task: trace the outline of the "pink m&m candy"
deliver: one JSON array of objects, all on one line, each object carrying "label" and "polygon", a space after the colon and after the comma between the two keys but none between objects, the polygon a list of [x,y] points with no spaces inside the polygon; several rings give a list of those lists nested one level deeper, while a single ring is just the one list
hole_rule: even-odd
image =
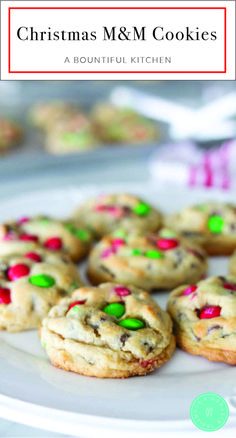
[{"label": "pink m&m candy", "polygon": [[195,285],[191,285],[193,286],[190,286],[184,290],[181,294],[181,296],[186,296],[191,294],[197,290],[197,286]]},{"label": "pink m&m candy", "polygon": [[99,212],[106,212],[112,215],[113,216],[118,217],[116,218],[123,216],[124,212],[124,208],[121,206],[105,205],[99,204],[94,207],[94,211]]},{"label": "pink m&m candy", "polygon": [[24,257],[34,261],[37,262],[41,262],[42,260],[42,259],[37,253],[33,252],[28,252],[30,253],[26,253],[24,256]]},{"label": "pink m&m candy", "polygon": [[223,286],[224,288],[229,290],[236,291],[236,285],[229,283],[225,283]]},{"label": "pink m&m candy", "polygon": [[85,304],[86,300],[82,300],[78,301],[73,302],[75,303],[70,304],[69,309],[68,307],[68,311],[72,308],[77,305],[81,305]]},{"label": "pink m&m candy", "polygon": [[30,273],[30,269],[27,265],[21,264],[17,264],[9,268],[8,273],[8,278],[10,281],[14,281],[22,277],[26,276]]},{"label": "pink m&m candy", "polygon": [[206,307],[200,311],[199,318],[202,319],[209,319],[217,317],[219,317],[221,313],[221,307],[219,306],[208,306]]},{"label": "pink m&m candy", "polygon": [[21,235],[20,235],[19,239],[23,241],[32,241],[37,242],[38,240],[38,236],[34,235],[30,235],[30,234],[25,233]]},{"label": "pink m&m candy", "polygon": [[179,244],[177,240],[175,239],[166,238],[162,238],[158,240],[157,243],[158,248],[164,250],[169,250],[174,248],[178,246]]},{"label": "pink m&m candy", "polygon": [[18,220],[18,224],[20,225],[24,223],[26,223],[30,220],[29,219],[28,217],[23,217]]},{"label": "pink m&m candy", "polygon": [[118,206],[108,206],[107,210],[111,215],[116,216],[122,214],[123,214],[123,210],[122,207]]},{"label": "pink m&m candy", "polygon": [[9,304],[11,302],[10,289],[6,288],[0,288],[0,304]]},{"label": "pink m&m candy", "polygon": [[60,250],[62,247],[62,240],[58,237],[52,237],[48,239],[47,239],[45,243],[45,247],[51,250]]},{"label": "pink m&m candy", "polygon": [[94,211],[98,212],[102,212],[106,211],[107,207],[107,206],[99,204],[100,205],[96,205],[94,208]]},{"label": "pink m&m candy", "polygon": [[108,257],[116,253],[116,249],[114,248],[109,248],[107,249],[106,249],[102,252],[101,257],[102,259],[103,257],[103,259]]},{"label": "pink m&m candy", "polygon": [[16,240],[16,235],[15,235],[12,233],[8,233],[4,235],[2,239],[4,241],[11,241]]},{"label": "pink m&m candy", "polygon": [[115,294],[121,297],[130,295],[131,293],[130,289],[126,287],[122,286],[115,286],[114,288],[114,292],[117,293]]},{"label": "pink m&m candy", "polygon": [[116,238],[112,240],[112,246],[116,248],[120,247],[121,246],[125,245],[125,241],[124,240],[119,238]]}]

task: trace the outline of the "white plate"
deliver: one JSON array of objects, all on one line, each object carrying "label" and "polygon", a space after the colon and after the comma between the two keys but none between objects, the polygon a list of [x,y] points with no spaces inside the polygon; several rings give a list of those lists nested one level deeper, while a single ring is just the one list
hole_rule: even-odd
[{"label": "white plate", "polygon": [[[49,362],[38,340],[37,331],[30,331],[16,334],[0,333],[0,416],[22,423],[74,436],[93,436],[95,432],[104,437],[118,437],[122,433],[129,433],[129,437],[138,437],[148,433],[151,438],[161,433],[175,432],[175,436],[198,432],[189,419],[189,411],[191,403],[196,396],[205,392],[215,392],[225,397],[230,405],[230,417],[224,429],[233,430],[236,426],[236,369],[221,363],[211,363],[206,359],[192,356],[178,349],[170,361],[160,369],[146,376],[120,380],[90,378],[63,371],[53,367]],[[24,195],[2,202],[0,220],[39,213],[49,214],[64,217],[70,214],[77,205],[87,197],[104,191],[118,191],[123,190],[143,196],[165,212],[176,211],[185,205],[210,199],[235,200],[232,194],[223,192],[181,189],[160,189],[150,184],[143,186],[126,184],[109,186],[109,190],[103,187],[96,188],[90,187],[77,188],[69,187],[63,189]],[[210,261],[210,274],[223,275],[227,273],[228,259],[218,258]],[[164,309],[168,293],[159,293],[154,296]]]}]

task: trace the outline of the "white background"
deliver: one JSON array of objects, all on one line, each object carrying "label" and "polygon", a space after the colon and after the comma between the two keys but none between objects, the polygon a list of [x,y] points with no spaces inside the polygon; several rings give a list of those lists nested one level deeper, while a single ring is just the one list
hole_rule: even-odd
[{"label": "white background", "polygon": [[[235,2],[211,1],[196,1],[121,2],[77,2],[44,2],[3,1],[2,6],[2,24],[1,28],[2,56],[2,79],[128,79],[234,79],[235,55],[235,37],[234,8]],[[8,27],[7,15],[9,6],[15,7],[24,6],[66,6],[73,6],[147,6],[169,6],[227,7],[227,50],[228,54],[227,73],[170,74],[162,73],[135,73],[131,74],[121,73],[102,74],[74,73],[50,74],[8,73],[8,55],[7,51]],[[224,70],[223,25],[223,10],[160,10],[156,11],[144,10],[84,10],[80,11],[70,10],[12,10],[11,15],[11,71],[63,71],[70,70],[74,72],[90,70],[141,71],[192,71],[213,71]],[[97,41],[28,41],[22,42],[16,36],[16,30],[21,26],[32,26],[39,31],[47,31],[49,26],[54,30],[81,31],[97,31]],[[152,29],[160,25],[167,30],[176,31],[182,30],[187,26],[194,30],[198,26],[200,31],[217,31],[217,41],[155,41],[152,36]],[[147,41],[103,41],[102,26],[125,26],[129,28],[147,26]],[[73,58],[77,56],[118,56],[125,56],[127,64],[73,64]],[[172,64],[129,64],[130,56],[167,56],[172,58]],[[70,64],[63,63],[67,56],[72,60]]]}]

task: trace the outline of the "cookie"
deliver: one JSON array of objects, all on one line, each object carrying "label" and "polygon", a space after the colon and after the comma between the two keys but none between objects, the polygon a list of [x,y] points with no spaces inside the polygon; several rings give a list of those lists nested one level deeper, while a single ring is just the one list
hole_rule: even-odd
[{"label": "cookie", "polygon": [[134,196],[127,194],[103,194],[95,198],[90,199],[76,210],[73,217],[92,230],[98,238],[115,231],[118,227],[126,230],[143,230],[156,231],[161,227],[162,221],[162,216],[160,212],[142,200]]},{"label": "cookie", "polygon": [[46,102],[41,102],[32,107],[31,111],[29,116],[32,124],[36,127],[42,129],[40,130],[46,131],[50,130],[56,122],[65,120],[69,117],[73,116],[78,110],[76,106],[70,103],[62,101],[48,101]]},{"label": "cookie", "polygon": [[39,245],[44,247],[49,250],[56,252],[60,251],[65,253],[74,261],[78,261],[86,256],[90,248],[92,240],[92,233],[83,226],[82,228],[76,221],[62,221],[43,216],[39,216],[37,217],[24,217],[18,220],[18,222],[7,222],[0,227],[0,255],[15,254],[21,254],[36,249]]},{"label": "cookie", "polygon": [[230,258],[229,263],[229,270],[230,274],[236,277],[236,250]]},{"label": "cookie", "polygon": [[206,274],[207,268],[207,262],[204,250],[186,239],[176,237],[176,233],[166,229],[162,229],[157,233],[130,233],[123,230],[118,230],[112,234],[104,237],[100,242],[95,245],[89,257],[88,268],[87,274],[91,283],[95,285],[108,281],[118,281],[125,285],[133,285],[144,289],[150,292],[155,292],[159,290],[168,290],[182,284],[187,282],[194,283],[199,280]]},{"label": "cookie", "polygon": [[77,153],[96,148],[97,146],[97,141],[94,134],[91,122],[89,120],[83,113],[78,111],[78,112],[74,114],[66,119],[56,122],[47,134],[46,139],[46,149],[51,153],[58,154]]},{"label": "cookie", "polygon": [[231,276],[226,277],[212,277],[200,282],[196,285],[184,285],[176,289],[170,294],[168,302],[167,309],[174,321],[176,338],[177,342],[181,348],[194,355],[204,356],[211,361],[223,362],[234,365],[236,364],[236,278]]},{"label": "cookie", "polygon": [[19,143],[22,138],[22,131],[18,124],[15,122],[9,119],[4,117],[0,117],[0,153],[6,151],[10,149],[14,146]]},{"label": "cookie", "polygon": [[89,287],[84,287],[74,291],[71,298],[63,300],[59,305],[52,308],[48,315],[43,321],[40,331],[41,341],[52,363],[57,367],[89,376],[94,376],[102,378],[123,378],[136,375],[143,375],[161,366],[169,360],[175,348],[175,341],[172,331],[172,322],[168,314],[161,309],[148,293],[133,287],[128,288],[114,283],[106,283],[97,288]]},{"label": "cookie", "polygon": [[236,248],[236,206],[217,202],[207,202],[207,203],[189,207],[186,208],[179,213],[169,217],[166,220],[167,226],[179,232],[184,236],[202,245],[209,255],[215,256],[224,255],[230,255]]},{"label": "cookie", "polygon": [[127,108],[117,108],[109,104],[105,103],[94,106],[91,116],[95,131],[98,137],[103,141],[107,143],[119,143],[136,144],[150,142],[155,140],[159,137],[159,133],[157,129],[156,123],[155,123],[132,110]]},{"label": "cookie", "polygon": [[52,306],[59,303],[61,299],[71,294],[73,290],[79,287],[83,284],[78,273],[75,265],[71,263],[65,255],[59,257],[52,253],[43,249],[37,249],[37,251],[24,254],[20,256],[12,255],[4,257],[0,257],[0,329],[7,330],[11,332],[37,328]]}]

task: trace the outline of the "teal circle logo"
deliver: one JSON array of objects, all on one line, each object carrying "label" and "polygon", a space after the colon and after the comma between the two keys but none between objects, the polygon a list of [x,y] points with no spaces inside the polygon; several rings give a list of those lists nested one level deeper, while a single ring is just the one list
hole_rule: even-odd
[{"label": "teal circle logo", "polygon": [[227,421],[229,416],[229,408],[227,403],[224,398],[219,395],[215,393],[204,393],[195,398],[191,405],[190,410],[190,417],[194,425],[201,430],[210,432],[215,431],[223,427]]}]

